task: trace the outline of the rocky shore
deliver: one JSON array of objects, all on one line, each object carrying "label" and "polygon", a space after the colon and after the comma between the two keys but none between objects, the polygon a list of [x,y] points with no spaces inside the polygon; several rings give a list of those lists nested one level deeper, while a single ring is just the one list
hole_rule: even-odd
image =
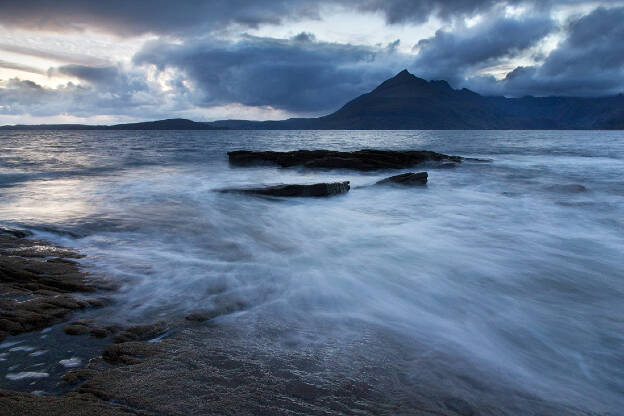
[{"label": "rocky shore", "polygon": [[[87,308],[100,307],[107,304],[107,299],[101,296],[102,291],[112,290],[113,285],[102,280],[95,279],[80,269],[79,264],[74,260],[83,256],[79,252],[57,246],[45,241],[27,238],[31,234],[25,231],[0,228],[0,341],[8,336],[42,329],[60,321],[75,311]],[[96,296],[95,291],[101,291]]]},{"label": "rocky shore", "polygon": [[[405,342],[388,333],[377,333],[369,328],[355,326],[361,333],[361,338],[331,339],[321,345],[309,345],[293,337],[286,346],[281,340],[305,329],[270,327],[261,332],[248,332],[232,325],[206,322],[182,321],[170,323],[176,333],[160,342],[130,341],[114,344],[104,350],[101,356],[92,358],[85,368],[70,370],[62,379],[75,390],[62,396],[50,397],[0,390],[0,406],[10,409],[8,415],[173,415],[197,416],[209,414],[227,415],[372,415],[474,416],[481,415],[590,415],[577,409],[548,402],[531,395],[481,380],[478,368],[474,368],[471,376],[466,376],[464,365],[448,357],[436,356],[412,342],[409,347],[412,352],[407,355]],[[392,355],[388,355],[388,345],[393,345]]]},{"label": "rocky shore", "polygon": [[[233,305],[210,311],[196,311],[177,321],[123,327],[105,326],[96,318],[70,321],[63,327],[69,344],[75,336],[107,337],[111,343],[82,366],[67,371],[60,382],[72,390],[58,397],[0,389],[0,415],[122,416],[234,414],[239,415],[419,415],[465,416],[486,415],[582,415],[586,413],[480,380],[478,369],[473,370],[474,377],[466,377],[464,364],[454,364],[452,358],[431,356],[431,351],[362,323],[354,322],[347,333],[338,331],[321,343],[309,344],[304,339],[309,330],[304,322],[301,328],[280,327],[268,322],[247,323],[244,313],[224,322],[217,319],[241,309]],[[20,231],[2,229],[0,267],[4,337],[33,330],[70,319],[72,311],[106,304],[100,294],[112,287],[86,274],[73,259],[80,257],[79,253],[28,237]]]}]

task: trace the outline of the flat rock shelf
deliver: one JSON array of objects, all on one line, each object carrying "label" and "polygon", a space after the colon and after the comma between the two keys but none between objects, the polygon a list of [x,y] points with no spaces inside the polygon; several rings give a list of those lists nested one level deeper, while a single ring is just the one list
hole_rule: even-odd
[{"label": "flat rock shelf", "polygon": [[229,193],[240,193],[262,195],[266,196],[287,197],[324,197],[336,195],[348,192],[350,188],[349,181],[342,182],[309,184],[310,185],[298,184],[287,184],[249,188],[229,189],[220,190],[220,192]]},{"label": "flat rock shelf", "polygon": [[347,169],[366,171],[385,169],[405,169],[425,162],[448,163],[460,163],[464,159],[459,156],[452,156],[430,151],[416,150],[399,151],[364,149],[359,151],[345,152],[325,150],[300,150],[285,152],[261,151],[251,151],[243,150],[228,152],[229,163],[236,166],[245,166],[266,163],[273,164],[283,167],[289,167],[300,166],[308,168]]}]

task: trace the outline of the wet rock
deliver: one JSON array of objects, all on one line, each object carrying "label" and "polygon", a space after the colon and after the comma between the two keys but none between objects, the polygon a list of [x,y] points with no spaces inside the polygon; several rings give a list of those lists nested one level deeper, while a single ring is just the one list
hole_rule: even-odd
[{"label": "wet rock", "polygon": [[320,183],[308,185],[292,184],[269,186],[254,188],[230,189],[222,190],[222,192],[236,192],[240,193],[262,195],[266,196],[287,197],[325,197],[348,192],[350,188],[349,181],[344,182],[328,183]]},{"label": "wet rock", "polygon": [[379,181],[375,184],[393,184],[407,186],[411,186],[426,185],[428,178],[428,172],[419,172],[417,173],[409,172],[403,174],[392,176]]},{"label": "wet rock", "polygon": [[6,319],[0,319],[0,330],[1,330],[5,332],[16,334],[22,332],[23,328],[19,323],[12,320]]},{"label": "wet rock", "polygon": [[419,151],[415,150],[405,151],[398,151],[365,149],[353,152],[342,152],[326,150],[301,150],[286,152],[261,151],[257,152],[244,150],[228,152],[229,161],[233,165],[243,166],[264,163],[275,164],[282,167],[302,166],[309,168],[340,168],[366,171],[381,169],[405,169],[424,162],[450,162],[461,163],[462,158],[429,151]]},{"label": "wet rock", "polygon": [[97,371],[91,369],[85,368],[77,369],[69,371],[63,375],[62,379],[64,383],[70,385],[74,385],[86,380],[92,377],[97,374]]},{"label": "wet rock", "polygon": [[84,335],[90,332],[90,328],[85,325],[72,324],[65,326],[63,329],[66,334],[74,336],[80,335]]},{"label": "wet rock", "polygon": [[144,357],[149,355],[160,348],[155,345],[157,344],[137,341],[120,343],[111,345],[103,351],[102,358],[107,362],[111,364],[123,364],[130,365],[140,363]]},{"label": "wet rock", "polygon": [[96,338],[105,338],[109,336],[110,334],[106,329],[98,327],[94,327],[96,328],[91,328],[89,332],[91,336],[95,337]]},{"label": "wet rock", "polygon": [[167,324],[163,322],[160,322],[153,324],[132,326],[120,332],[114,337],[113,341],[118,344],[138,340],[147,340],[156,337],[167,329]]},{"label": "wet rock", "polygon": [[80,300],[90,307],[101,307],[109,305],[111,303],[109,299],[107,298],[101,297],[97,297],[99,298],[84,298]]},{"label": "wet rock", "polygon": [[185,317],[186,320],[194,322],[203,322],[212,319],[211,315],[207,313],[199,312],[193,312]]},{"label": "wet rock", "polygon": [[[395,355],[387,355],[388,337],[368,337],[354,344],[332,345],[310,348],[292,348],[282,343],[283,339],[272,330],[267,333],[253,331],[253,337],[238,328],[219,325],[186,325],[169,338],[157,343],[135,341],[112,345],[103,352],[102,359],[89,360],[88,372],[68,372],[65,382],[80,385],[75,392],[62,397],[81,397],[87,400],[101,399],[111,403],[120,403],[152,414],[173,415],[239,414],[244,415],[322,415],[339,414],[476,416],[480,414],[505,415],[522,414],[560,416],[571,414],[589,416],[589,413],[549,403],[530,395],[517,393],[502,386],[489,386],[494,390],[483,393],[484,389],[472,390],[471,403],[448,395],[448,386],[459,382],[454,372],[447,373],[436,364],[419,359],[418,370],[408,376],[401,363],[393,362]],[[451,378],[449,384],[438,385],[440,375]],[[402,350],[390,353],[403,356]],[[435,372],[427,365],[435,365]],[[379,351],[378,342],[384,346]]]},{"label": "wet rock", "polygon": [[78,320],[72,322],[68,325],[64,327],[65,333],[69,335],[84,335],[88,334],[93,337],[98,338],[105,338],[117,332],[118,329],[115,327],[102,327],[98,325],[98,324],[91,320]]},{"label": "wet rock", "polygon": [[298,380],[288,383],[285,387],[285,392],[291,395],[308,401],[312,401],[324,393],[323,390],[313,385]]},{"label": "wet rock", "polygon": [[[66,257],[77,258],[82,256],[77,252],[57,247],[45,241],[24,239],[30,233],[3,229],[0,232],[0,292],[5,296],[0,301],[0,341],[8,333],[14,335],[25,332],[43,329],[61,320],[74,311],[85,308],[103,306],[108,301],[98,298],[79,299],[69,294],[75,292],[93,292],[100,288],[100,282],[88,278],[87,274],[81,271],[78,263]],[[44,259],[51,256],[56,257]]]},{"label": "wet rock", "polygon": [[33,235],[32,232],[25,230],[14,229],[2,227],[0,227],[0,234],[9,235],[18,238],[25,238]]},{"label": "wet rock", "polygon": [[47,396],[41,396],[29,393],[15,392],[7,390],[0,390],[0,406],[3,416],[82,416],[86,415],[93,416],[126,416],[149,415],[149,413],[127,408],[122,405],[102,401],[92,395],[72,393],[61,397]]}]

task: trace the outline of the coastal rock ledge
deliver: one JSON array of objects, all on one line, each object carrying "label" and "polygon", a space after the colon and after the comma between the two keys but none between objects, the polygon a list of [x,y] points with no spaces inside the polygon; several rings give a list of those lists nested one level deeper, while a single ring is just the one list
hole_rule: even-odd
[{"label": "coastal rock ledge", "polygon": [[416,173],[412,172],[408,172],[403,174],[392,176],[376,182],[377,185],[393,184],[405,186],[413,186],[426,185],[428,178],[428,172],[420,172]]},{"label": "coastal rock ledge", "polygon": [[245,166],[264,163],[275,164],[282,167],[302,166],[308,168],[325,168],[332,169],[339,168],[365,171],[383,169],[404,169],[425,162],[439,162],[446,163],[450,162],[461,163],[463,157],[447,155],[430,151],[411,150],[401,151],[365,149],[359,151],[345,152],[325,150],[300,150],[285,152],[261,151],[251,151],[243,150],[228,152],[229,161],[231,165]]},{"label": "coastal rock ledge", "polygon": [[325,197],[348,192],[350,188],[349,181],[328,183],[320,183],[307,185],[297,184],[289,184],[251,188],[229,189],[220,190],[220,192],[231,193],[240,193],[262,195],[266,196],[287,197]]}]

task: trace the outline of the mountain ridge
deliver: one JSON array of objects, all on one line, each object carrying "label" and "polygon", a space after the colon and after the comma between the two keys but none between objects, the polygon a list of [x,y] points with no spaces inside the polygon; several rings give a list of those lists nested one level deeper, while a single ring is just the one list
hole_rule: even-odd
[{"label": "mountain ridge", "polygon": [[196,122],[184,119],[170,119],[147,122],[100,126],[64,124],[60,125],[33,125],[1,126],[0,130],[41,130],[45,129],[98,130],[220,130],[224,129],[261,130],[305,130],[309,129],[364,130],[445,130],[451,129],[482,130],[511,130],[515,129],[538,130],[548,129],[559,130],[567,129],[574,130],[624,130],[624,95],[601,97],[532,97],[510,98],[499,96],[484,96],[467,89],[454,89],[444,80],[427,81],[404,70],[396,75],[384,81],[371,91],[354,98],[333,113],[315,118],[294,118],[277,121],[224,120],[210,122]]},{"label": "mountain ridge", "polygon": [[0,130],[114,130],[207,130],[223,130],[228,128],[215,126],[209,122],[196,122],[191,120],[180,118],[174,118],[159,120],[133,123],[129,123],[110,125],[96,125],[74,124],[50,124],[28,125],[10,125],[0,126]]}]

